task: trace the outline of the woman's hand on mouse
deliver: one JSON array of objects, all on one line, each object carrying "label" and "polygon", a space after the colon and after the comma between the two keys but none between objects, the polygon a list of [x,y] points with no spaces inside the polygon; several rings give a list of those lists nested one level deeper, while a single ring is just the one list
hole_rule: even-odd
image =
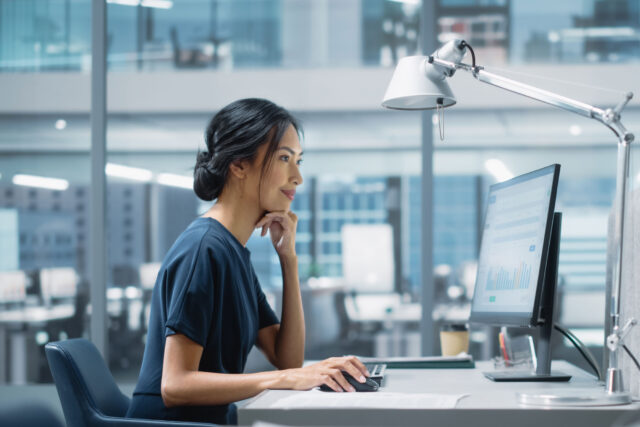
[{"label": "woman's hand on mouse", "polygon": [[283,381],[282,388],[298,390],[306,390],[326,384],[336,392],[349,391],[356,391],[353,387],[345,378],[341,371],[345,371],[359,382],[365,382],[366,378],[369,374],[364,364],[354,356],[347,356],[343,357],[333,357],[303,368],[291,369],[282,371],[282,377]]},{"label": "woman's hand on mouse", "polygon": [[264,236],[268,230],[270,234],[271,240],[276,251],[280,257],[295,257],[295,240],[298,217],[291,211],[275,211],[268,213],[256,223],[255,228],[262,228],[261,236]]}]

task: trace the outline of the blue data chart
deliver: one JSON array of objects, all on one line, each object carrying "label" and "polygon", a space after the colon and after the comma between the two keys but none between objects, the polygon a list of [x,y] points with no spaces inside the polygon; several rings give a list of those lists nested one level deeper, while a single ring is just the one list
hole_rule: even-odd
[{"label": "blue data chart", "polygon": [[517,269],[509,270],[502,267],[493,267],[489,268],[487,273],[486,290],[502,290],[525,289],[529,289],[531,278],[531,265],[522,262]]}]

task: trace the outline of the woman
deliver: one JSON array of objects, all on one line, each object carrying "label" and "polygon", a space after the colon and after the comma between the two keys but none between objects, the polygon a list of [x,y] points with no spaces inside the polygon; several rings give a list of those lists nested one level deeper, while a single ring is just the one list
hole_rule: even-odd
[{"label": "woman", "polygon": [[[202,216],[196,219],[178,238],[165,257],[154,288],[146,346],[139,379],[128,413],[129,417],[210,422],[223,424],[236,423],[235,402],[253,396],[266,389],[288,389],[307,390],[325,383],[335,391],[353,391],[353,387],[344,379],[341,369],[363,382],[368,371],[356,357],[332,358],[301,369],[304,356],[304,322],[299,283],[295,241],[297,216],[289,210],[297,186],[303,182],[300,170],[302,152],[298,136],[299,124],[286,110],[266,100],[244,99],[230,104],[215,115],[206,129],[207,151],[198,154],[194,172],[194,190],[200,199],[217,202]],[[280,261],[283,278],[283,304],[280,322],[267,303],[251,264],[246,244],[255,228],[261,228],[262,237],[268,231]],[[243,374],[246,358],[253,345],[257,345],[278,371]]]}]

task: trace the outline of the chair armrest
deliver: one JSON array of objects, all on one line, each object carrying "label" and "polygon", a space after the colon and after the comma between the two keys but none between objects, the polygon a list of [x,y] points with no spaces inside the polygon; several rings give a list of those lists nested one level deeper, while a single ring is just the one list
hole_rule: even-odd
[{"label": "chair armrest", "polygon": [[216,424],[193,422],[176,421],[164,420],[154,420],[148,419],[126,418],[112,417],[101,415],[99,415],[95,417],[98,422],[96,425],[114,427],[212,427],[219,426]]}]

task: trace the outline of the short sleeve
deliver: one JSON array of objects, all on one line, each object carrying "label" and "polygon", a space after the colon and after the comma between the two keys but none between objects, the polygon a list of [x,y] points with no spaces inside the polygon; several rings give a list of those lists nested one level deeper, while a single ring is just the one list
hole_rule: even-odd
[{"label": "short sleeve", "polygon": [[257,294],[258,316],[259,324],[258,329],[260,329],[276,324],[280,323],[280,321],[268,302],[257,277],[254,272],[254,281],[255,287]]},{"label": "short sleeve", "polygon": [[184,272],[177,271],[173,278],[173,291],[167,309],[167,320],[165,326],[165,336],[181,333],[205,348],[211,325],[214,308],[214,300],[215,266],[214,258],[209,250],[201,245],[198,250],[197,254],[189,266]]}]

